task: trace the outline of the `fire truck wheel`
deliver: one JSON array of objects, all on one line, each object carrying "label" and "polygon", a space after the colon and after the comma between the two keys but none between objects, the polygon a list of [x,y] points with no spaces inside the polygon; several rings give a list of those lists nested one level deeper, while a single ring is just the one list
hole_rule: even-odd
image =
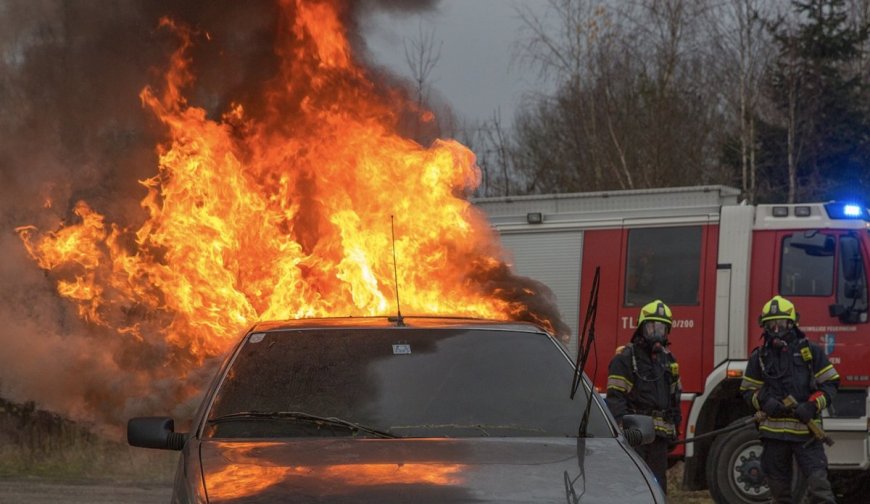
[{"label": "fire truck wheel", "polygon": [[845,504],[851,504],[866,503],[868,494],[870,494],[870,471],[865,470],[863,471],[829,471],[828,475],[840,503]]},{"label": "fire truck wheel", "polygon": [[[706,471],[707,482],[712,497],[718,503],[731,503],[749,504],[769,501],[770,495],[761,466],[762,445],[756,430],[751,427],[733,432],[726,433],[715,438],[707,458]],[[801,502],[806,490],[806,482],[800,476],[800,471],[795,467],[795,479],[793,483],[792,494],[795,502]],[[740,419],[731,424],[743,422],[745,419]]]}]

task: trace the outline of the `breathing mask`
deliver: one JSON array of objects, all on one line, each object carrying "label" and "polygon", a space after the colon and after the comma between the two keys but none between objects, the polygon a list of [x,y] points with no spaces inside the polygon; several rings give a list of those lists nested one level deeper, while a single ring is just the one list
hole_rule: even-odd
[{"label": "breathing mask", "polygon": [[794,322],[789,319],[774,319],[763,322],[764,336],[771,346],[778,348],[782,348],[793,339],[794,333]]},{"label": "breathing mask", "polygon": [[641,331],[644,340],[653,352],[660,352],[667,343],[667,337],[670,330],[670,325],[660,321],[647,321],[642,324]]}]

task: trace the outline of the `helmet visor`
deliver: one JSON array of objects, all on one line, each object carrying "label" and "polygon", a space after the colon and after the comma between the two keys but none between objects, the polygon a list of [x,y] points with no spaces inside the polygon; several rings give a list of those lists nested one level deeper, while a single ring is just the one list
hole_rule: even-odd
[{"label": "helmet visor", "polygon": [[645,321],[642,330],[645,338],[652,340],[660,340],[665,338],[669,331],[670,326],[664,322],[658,321]]},{"label": "helmet visor", "polygon": [[772,334],[779,334],[783,333],[789,329],[792,325],[792,321],[788,319],[776,319],[772,320],[768,320],[764,322],[764,329],[767,333]]}]

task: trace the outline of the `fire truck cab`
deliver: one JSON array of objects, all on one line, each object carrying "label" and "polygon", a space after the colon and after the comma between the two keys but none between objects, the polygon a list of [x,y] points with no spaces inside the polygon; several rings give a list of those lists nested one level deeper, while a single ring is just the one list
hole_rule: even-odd
[{"label": "fire truck cab", "polygon": [[[690,438],[718,429],[753,413],[740,397],[738,389],[749,354],[762,342],[758,319],[762,305],[776,293],[793,300],[800,314],[799,325],[810,340],[821,346],[842,377],[839,393],[824,415],[824,428],[836,443],[826,448],[832,480],[841,491],[849,493],[870,490],[870,398],[870,324],[868,320],[868,270],[870,266],[870,215],[864,206],[845,202],[749,205],[739,201],[739,190],[722,186],[694,187],[476,199],[475,204],[485,213],[511,256],[507,258],[517,273],[540,280],[554,291],[562,316],[572,329],[569,350],[576,353],[581,314],[586,306],[596,266],[602,268],[596,331],[597,356],[586,371],[600,390],[605,390],[608,364],[617,347],[631,340],[640,307],[657,297],[670,305],[674,315],[670,348],[679,361],[683,386],[683,436]],[[671,454],[674,461],[685,460],[683,484],[688,489],[708,488],[718,502],[759,502],[769,497],[758,460],[761,450],[755,429],[745,430],[678,446]]]}]

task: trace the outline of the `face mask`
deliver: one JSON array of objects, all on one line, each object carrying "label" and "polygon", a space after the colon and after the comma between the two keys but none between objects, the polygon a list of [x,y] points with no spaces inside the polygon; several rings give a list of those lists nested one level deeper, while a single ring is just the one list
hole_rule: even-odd
[{"label": "face mask", "polygon": [[792,337],[794,332],[793,327],[793,322],[788,319],[776,319],[772,320],[768,320],[763,324],[765,339],[769,341],[772,346],[779,348],[785,346],[786,342]]},{"label": "face mask", "polygon": [[661,351],[667,338],[670,328],[668,324],[658,321],[648,321],[643,323],[642,328],[642,334],[646,342],[651,348],[655,352]]}]

